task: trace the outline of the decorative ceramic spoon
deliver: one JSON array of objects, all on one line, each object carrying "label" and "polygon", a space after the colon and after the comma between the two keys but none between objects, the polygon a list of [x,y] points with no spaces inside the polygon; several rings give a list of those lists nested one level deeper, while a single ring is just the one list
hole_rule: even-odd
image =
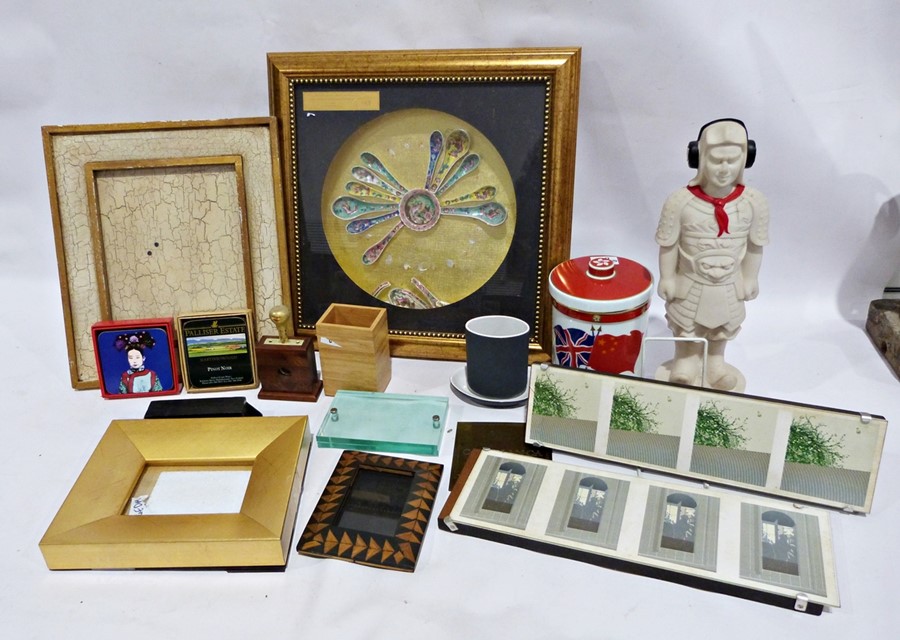
[{"label": "decorative ceramic spoon", "polygon": [[392,305],[405,308],[416,309],[427,309],[428,305],[412,292],[406,289],[398,288],[393,288],[388,295],[389,301]]},{"label": "decorative ceramic spoon", "polygon": [[379,258],[388,244],[393,238],[404,226],[402,221],[396,224],[380,241],[366,250],[362,257],[363,264],[370,265],[376,262]]},{"label": "decorative ceramic spoon", "polygon": [[384,204],[378,203],[372,203],[348,196],[343,196],[336,199],[332,205],[332,213],[337,217],[343,220],[351,220],[360,216],[375,213],[384,213],[397,209],[397,203],[391,203]]},{"label": "decorative ceramic spoon", "polygon": [[454,185],[454,184],[477,168],[480,162],[480,157],[474,153],[468,155],[460,162],[453,169],[434,192],[435,195],[438,196]]},{"label": "decorative ceramic spoon", "polygon": [[426,297],[431,307],[434,308],[446,306],[446,302],[438,299],[421,281],[412,276],[411,280],[412,284]]},{"label": "decorative ceramic spoon", "polygon": [[401,184],[390,172],[378,158],[374,154],[367,152],[363,152],[360,157],[364,164],[391,185],[401,192],[409,190]]},{"label": "decorative ceramic spoon", "polygon": [[427,189],[431,183],[434,173],[437,160],[443,149],[443,134],[439,131],[435,131],[431,133],[429,145],[430,150],[428,169],[423,187]]},{"label": "decorative ceramic spoon", "polygon": [[470,139],[468,134],[463,130],[454,130],[448,136],[446,142],[444,156],[440,169],[436,172],[430,184],[427,188],[436,193],[439,186],[444,180],[448,172],[457,162],[461,158],[465,157],[470,145]]},{"label": "decorative ceramic spoon", "polygon": [[403,195],[403,192],[388,184],[368,168],[358,166],[354,166],[351,170],[353,177],[362,182],[368,184],[373,185],[389,193],[399,197]]},{"label": "decorative ceramic spoon", "polygon": [[399,210],[395,210],[389,213],[372,218],[360,219],[354,220],[347,224],[346,229],[350,234],[358,234],[366,231],[372,227],[383,222],[399,216],[400,214]]},{"label": "decorative ceramic spoon", "polygon": [[376,288],[371,295],[376,298],[386,289],[391,286],[390,281],[382,281]]},{"label": "decorative ceramic spoon", "polygon": [[372,186],[358,182],[350,181],[345,186],[345,190],[349,193],[353,195],[381,200],[386,200],[395,202],[400,199],[396,196],[377,189]]},{"label": "decorative ceramic spoon", "polygon": [[441,210],[442,215],[448,215],[463,216],[473,218],[491,226],[497,226],[504,223],[507,218],[507,212],[503,206],[498,203],[490,202],[465,207],[445,208]]},{"label": "decorative ceramic spoon", "polygon": [[492,186],[484,186],[475,191],[451,200],[444,201],[441,203],[442,207],[446,207],[474,200],[479,201],[483,201],[492,200],[496,195],[496,188]]}]

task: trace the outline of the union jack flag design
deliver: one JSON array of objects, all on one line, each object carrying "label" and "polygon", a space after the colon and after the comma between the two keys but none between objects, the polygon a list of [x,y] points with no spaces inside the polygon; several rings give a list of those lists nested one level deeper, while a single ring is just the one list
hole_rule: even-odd
[{"label": "union jack flag design", "polygon": [[594,335],[576,328],[566,329],[559,325],[554,326],[555,348],[559,365],[574,368],[587,368],[594,341]]}]

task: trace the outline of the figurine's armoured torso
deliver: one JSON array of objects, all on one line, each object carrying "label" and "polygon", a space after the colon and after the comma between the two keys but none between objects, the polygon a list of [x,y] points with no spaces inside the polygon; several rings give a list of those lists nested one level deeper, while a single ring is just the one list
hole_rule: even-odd
[{"label": "figurine's armoured torso", "polygon": [[657,243],[664,248],[677,245],[678,255],[675,296],[667,302],[666,311],[670,326],[676,335],[730,340],[737,333],[745,316],[743,279],[741,267],[749,245],[764,246],[768,241],[768,208],[764,195],[751,188],[746,188],[723,205],[725,217],[716,218],[714,204],[698,197],[687,188],[682,188],[671,195],[664,206],[656,236]]}]

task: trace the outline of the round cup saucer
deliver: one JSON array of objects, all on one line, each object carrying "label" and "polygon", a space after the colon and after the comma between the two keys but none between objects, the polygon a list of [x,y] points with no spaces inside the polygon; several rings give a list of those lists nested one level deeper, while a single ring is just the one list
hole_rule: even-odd
[{"label": "round cup saucer", "polygon": [[467,380],[466,370],[465,366],[454,372],[450,379],[451,386],[463,399],[482,406],[501,408],[509,408],[521,406],[528,402],[528,389],[526,388],[521,394],[508,398],[491,398],[484,396],[478,394],[469,388]]}]

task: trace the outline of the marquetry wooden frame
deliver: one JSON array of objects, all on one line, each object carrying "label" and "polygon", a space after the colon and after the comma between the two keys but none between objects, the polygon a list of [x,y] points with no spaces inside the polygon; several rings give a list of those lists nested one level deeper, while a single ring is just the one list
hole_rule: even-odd
[{"label": "marquetry wooden frame", "polygon": [[[305,555],[334,558],[366,565],[408,572],[414,571],[434,504],[443,469],[440,464],[356,451],[345,451],[341,456],[329,481],[297,545],[298,552]],[[361,469],[387,474],[411,475],[411,487],[394,532],[390,535],[342,527],[338,525],[347,499]]]}]

